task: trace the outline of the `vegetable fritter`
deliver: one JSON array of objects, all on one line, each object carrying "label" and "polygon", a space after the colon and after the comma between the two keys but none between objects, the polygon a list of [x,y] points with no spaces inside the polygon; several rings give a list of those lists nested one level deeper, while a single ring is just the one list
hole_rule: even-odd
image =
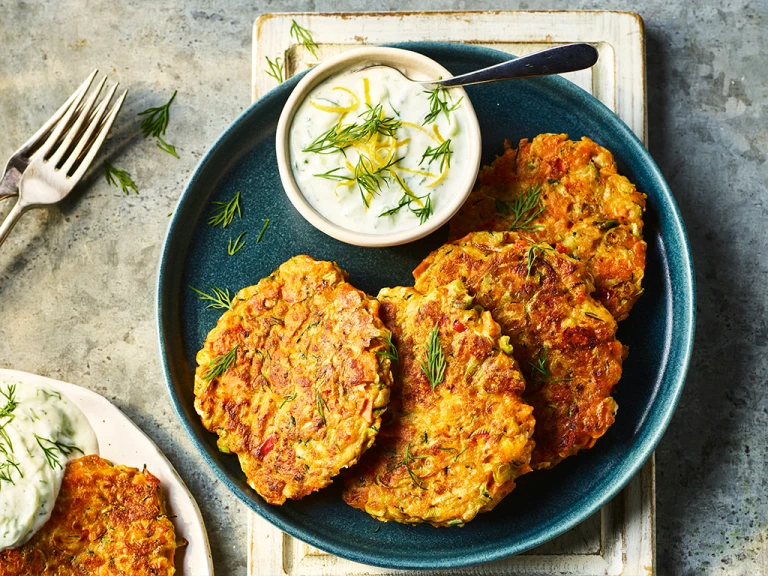
[{"label": "vegetable fritter", "polygon": [[554,246],[560,251],[582,261],[594,282],[593,296],[607,308],[618,322],[624,319],[642,292],[641,283],[644,275],[646,248],[642,233],[646,197],[625,177],[618,174],[616,163],[611,153],[588,138],[573,142],[564,134],[542,134],[530,141],[522,139],[516,151],[506,142],[504,154],[482,170],[475,189],[460,211],[451,221],[451,239],[458,239],[473,231],[515,231],[535,242],[545,242]]},{"label": "vegetable fritter", "polygon": [[177,543],[173,524],[166,514],[165,502],[160,490],[159,480],[147,471],[112,464],[96,455],[90,455],[69,462],[51,517],[29,542],[20,547],[0,552],[0,576],[119,576],[171,576],[175,575],[174,559]]},{"label": "vegetable fritter", "polygon": [[394,369],[395,376],[390,407],[374,447],[346,475],[345,501],[382,521],[394,520],[405,523],[428,522],[436,526],[460,525],[470,521],[480,512],[489,511],[515,487],[515,478],[529,471],[534,423],[531,408],[519,398],[526,385],[511,352],[511,347],[491,315],[472,305],[472,299],[461,282],[457,281],[423,295],[410,288],[383,289],[379,294],[385,324],[391,329],[399,358]]},{"label": "vegetable fritter", "polygon": [[379,317],[379,303],[348,283],[346,273],[333,263],[314,260],[308,256],[296,256],[279,267],[272,275],[236,294],[231,310],[225,311],[197,356],[198,367],[195,378],[195,407],[205,427],[219,436],[219,450],[237,454],[249,484],[269,503],[282,504],[287,498],[299,499],[329,484],[342,468],[353,465],[374,440],[389,398],[390,362],[385,353],[389,334]]},{"label": "vegetable fritter", "polygon": [[533,406],[536,423],[534,438],[536,444],[531,461],[533,469],[548,468],[582,449],[591,448],[613,423],[617,405],[610,395],[621,374],[625,349],[615,338],[616,322],[607,309],[591,297],[592,285],[581,264],[544,243],[533,243],[512,232],[476,232],[451,244],[447,244],[430,254],[414,272],[417,290],[424,292],[460,278],[478,304],[490,311],[514,346],[514,355],[522,369],[528,384],[523,399]]}]

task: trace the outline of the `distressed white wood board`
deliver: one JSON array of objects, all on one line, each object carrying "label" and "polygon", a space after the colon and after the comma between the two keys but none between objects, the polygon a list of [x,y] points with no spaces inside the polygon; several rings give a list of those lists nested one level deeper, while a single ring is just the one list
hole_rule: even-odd
[{"label": "distressed white wood board", "polygon": [[[484,12],[416,12],[316,14],[312,13],[284,13],[264,14],[255,21],[253,33],[252,97],[254,101],[277,85],[277,81],[266,74],[266,57],[280,57],[285,64],[286,78],[312,66],[320,60],[361,45],[413,41],[454,41],[480,45],[518,55],[524,55],[544,48],[572,42],[591,42],[599,48],[600,60],[591,70],[563,75],[595,96],[611,109],[646,143],[645,52],[643,22],[636,14],[604,11],[529,12],[525,11],[488,11]],[[655,484],[654,461],[652,457],[619,495],[583,523],[557,538],[525,553],[495,562],[441,573],[446,574],[487,576],[515,574],[528,575],[559,574],[565,576],[646,575],[655,573]],[[362,565],[328,554],[282,532],[254,513],[249,511],[248,576],[374,576],[385,574],[434,575],[426,571],[394,571]],[[289,33],[292,19],[311,31],[319,46],[317,58],[296,43]]]},{"label": "distressed white wood board", "polygon": [[186,546],[177,549],[175,561],[178,576],[214,576],[211,552],[202,516],[194,499],[181,478],[171,464],[152,440],[115,406],[101,395],[76,385],[20,371],[0,369],[0,382],[37,386],[55,390],[63,394],[84,413],[97,436],[100,456],[114,463],[141,469],[145,468],[160,480],[160,487],[165,497],[169,516],[173,521],[176,534],[188,542]]}]

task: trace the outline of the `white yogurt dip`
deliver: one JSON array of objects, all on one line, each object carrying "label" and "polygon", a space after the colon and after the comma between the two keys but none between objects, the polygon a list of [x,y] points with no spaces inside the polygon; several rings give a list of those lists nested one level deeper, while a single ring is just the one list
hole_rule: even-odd
[{"label": "white yogurt dip", "polygon": [[443,89],[429,90],[420,84],[409,81],[394,69],[379,66],[359,71],[359,65],[326,80],[313,89],[298,108],[291,124],[289,136],[290,163],[296,185],[312,207],[328,220],[351,231],[372,234],[385,234],[414,228],[425,222],[448,203],[455,190],[454,182],[466,179],[465,170],[471,169],[465,119],[461,98],[454,98],[450,90]]},{"label": "white yogurt dip", "polygon": [[0,380],[0,550],[21,545],[30,539],[49,519],[60,489],[65,467],[68,461],[89,454],[98,453],[98,445],[95,433],[83,413],[66,398],[54,390]]}]

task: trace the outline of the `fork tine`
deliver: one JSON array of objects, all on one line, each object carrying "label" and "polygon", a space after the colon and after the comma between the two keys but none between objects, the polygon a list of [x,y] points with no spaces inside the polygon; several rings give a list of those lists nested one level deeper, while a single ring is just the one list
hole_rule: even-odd
[{"label": "fork tine", "polygon": [[73,184],[78,182],[82,177],[92,162],[103,143],[113,123],[116,118],[127,95],[127,90],[125,90],[118,99],[109,112],[95,139],[91,145],[89,151],[72,177]]},{"label": "fork tine", "polygon": [[58,147],[49,160],[55,167],[59,164],[64,155],[71,146],[73,142],[80,134],[81,128],[86,120],[89,116],[96,100],[101,92],[108,77],[105,76],[90,96],[86,102],[79,107],[74,118],[74,122],[67,132],[63,142]]},{"label": "fork tine", "polygon": [[108,106],[119,84],[115,83],[95,109],[89,118],[89,122],[85,130],[80,137],[75,147],[61,168],[64,174],[68,174],[75,163],[82,154],[83,150],[91,144],[94,134],[101,124]]},{"label": "fork tine", "polygon": [[27,155],[30,150],[34,148],[39,142],[59,121],[69,109],[77,97],[82,93],[86,93],[99,70],[94,70],[90,75],[80,86],[41,128],[20,147],[19,151]]},{"label": "fork tine", "polygon": [[55,126],[52,132],[39,149],[35,152],[33,156],[39,156],[45,158],[60,139],[64,131],[69,127],[73,116],[83,100],[87,91],[84,91],[79,93],[65,114]]}]

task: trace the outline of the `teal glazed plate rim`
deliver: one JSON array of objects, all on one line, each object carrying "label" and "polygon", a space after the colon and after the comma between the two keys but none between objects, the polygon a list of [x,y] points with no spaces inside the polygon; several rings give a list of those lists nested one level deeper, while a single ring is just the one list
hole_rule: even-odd
[{"label": "teal glazed plate rim", "polygon": [[[466,87],[482,132],[483,165],[502,152],[505,138],[513,142],[547,132],[568,133],[573,140],[587,135],[614,153],[620,171],[649,196],[644,228],[648,248],[644,293],[627,320],[620,324],[618,338],[630,348],[623,375],[614,393],[619,409],[615,423],[595,446],[549,470],[530,473],[518,479],[517,488],[498,505],[461,528],[438,528],[379,522],[341,501],[342,480],[305,498],[276,507],[265,503],[247,484],[236,456],[217,451],[216,435],[205,430],[194,409],[195,354],[221,313],[207,308],[190,289],[216,286],[234,291],[257,282],[290,257],[304,253],[318,259],[333,260],[349,272],[352,284],[374,295],[383,286],[413,285],[412,271],[427,254],[447,240],[445,227],[414,243],[390,248],[363,248],[344,244],[319,232],[299,215],[282,190],[275,157],[275,130],[282,107],[301,76],[285,81],[247,109],[222,135],[198,165],[173,214],[161,254],[157,288],[157,323],[160,357],[173,406],[197,450],[216,475],[245,505],[285,532],[323,550],[360,563],[396,569],[446,569],[492,561],[528,550],[556,537],[589,517],[620,491],[649,458],[668,425],[684,385],[693,344],[695,312],[693,266],[684,225],[674,199],[657,166],[631,130],[594,97],[562,78],[536,78]],[[394,45],[428,55],[455,74],[507,61],[511,55],[482,47],[443,43],[407,43]],[[225,230],[207,225],[213,201],[227,201],[241,191],[242,215]],[[245,232],[246,245],[234,257],[227,256],[227,240]],[[256,241],[266,217],[271,221],[260,242]]]}]

